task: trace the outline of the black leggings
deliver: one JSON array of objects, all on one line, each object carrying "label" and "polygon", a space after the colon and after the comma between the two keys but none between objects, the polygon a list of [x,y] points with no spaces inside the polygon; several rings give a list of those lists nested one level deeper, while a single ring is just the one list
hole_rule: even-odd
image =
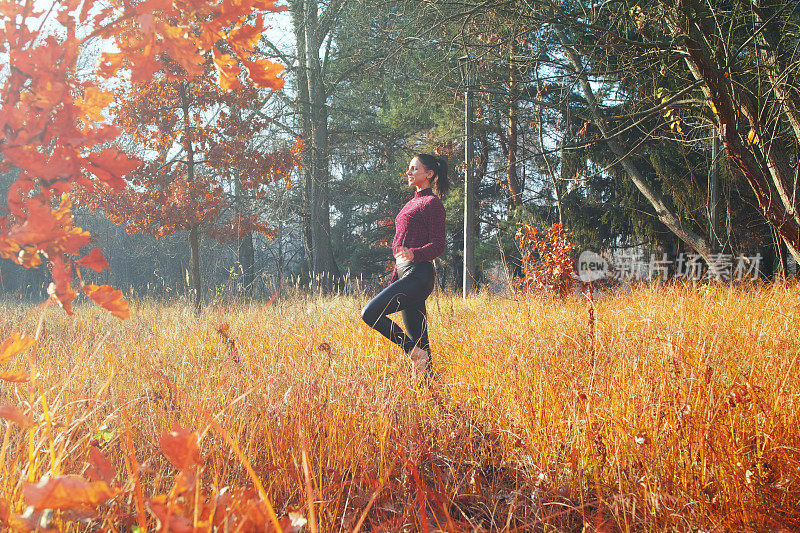
[{"label": "black leggings", "polygon": [[[362,310],[362,319],[371,327],[399,346],[408,354],[416,345],[430,352],[427,329],[427,316],[425,300],[432,292],[434,285],[434,270],[431,262],[417,262],[397,265],[399,279],[391,284],[371,300]],[[407,333],[386,315],[401,311]]]}]

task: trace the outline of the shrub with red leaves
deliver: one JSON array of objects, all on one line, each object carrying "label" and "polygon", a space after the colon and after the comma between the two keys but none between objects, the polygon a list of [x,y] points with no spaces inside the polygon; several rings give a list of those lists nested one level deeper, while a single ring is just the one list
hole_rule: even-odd
[{"label": "shrub with red leaves", "polygon": [[559,296],[564,297],[572,291],[576,276],[571,255],[572,245],[569,241],[571,232],[565,230],[559,222],[540,234],[533,225],[521,225],[515,236],[515,240],[522,256],[522,276],[515,278],[513,282],[514,289],[519,292],[543,291],[555,293]]}]

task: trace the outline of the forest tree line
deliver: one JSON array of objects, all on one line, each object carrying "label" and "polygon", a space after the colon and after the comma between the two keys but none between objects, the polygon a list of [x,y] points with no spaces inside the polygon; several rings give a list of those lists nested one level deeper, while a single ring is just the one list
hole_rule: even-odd
[{"label": "forest tree line", "polygon": [[[446,201],[449,246],[436,265],[441,288],[455,290],[462,285],[464,102],[466,88],[474,96],[474,172],[478,279],[502,265],[513,271],[518,260],[513,237],[520,223],[544,228],[560,221],[571,233],[576,250],[693,254],[710,263],[717,254],[761,256],[764,276],[781,275],[800,259],[800,216],[797,195],[800,140],[800,88],[797,84],[800,6],[791,0],[551,2],[534,0],[288,0],[288,13],[266,18],[278,31],[252,36],[257,55],[285,65],[284,86],[221,88],[215,82],[227,73],[210,63],[187,81],[161,77],[123,82],[117,90],[118,101],[106,118],[124,131],[114,144],[147,163],[128,176],[125,193],[89,189],[78,194],[77,224],[88,229],[112,266],[99,279],[138,295],[229,294],[268,296],[291,279],[326,290],[350,286],[379,287],[390,267],[394,215],[411,195],[401,174],[414,152],[432,152],[448,158],[455,187]],[[3,291],[36,294],[47,284],[47,274],[3,263]],[[7,189],[16,177],[14,167],[3,169],[2,186]]]}]

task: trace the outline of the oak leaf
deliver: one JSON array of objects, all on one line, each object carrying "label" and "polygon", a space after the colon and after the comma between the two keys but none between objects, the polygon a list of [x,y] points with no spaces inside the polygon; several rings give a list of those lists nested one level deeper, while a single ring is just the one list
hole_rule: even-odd
[{"label": "oak leaf", "polygon": [[99,305],[109,311],[115,316],[121,319],[125,319],[129,318],[130,314],[128,302],[124,298],[121,291],[115,289],[109,285],[102,285],[84,284],[82,287],[86,295]]},{"label": "oak leaf", "polygon": [[24,222],[11,228],[9,238],[22,246],[30,244],[38,245],[42,243],[56,240],[64,235],[65,229],[59,219],[41,197],[34,197],[23,203],[26,217]]},{"label": "oak leaf", "polygon": [[283,87],[285,80],[277,76],[286,68],[284,66],[266,59],[260,59],[253,61],[243,59],[242,63],[247,68],[250,79],[257,85],[262,87],[266,87],[277,91]]},{"label": "oak leaf", "polygon": [[125,187],[125,181],[121,178],[142,165],[142,161],[131,159],[125,154],[114,148],[110,148],[97,153],[91,154],[83,159],[81,166],[114,189],[121,189]]},{"label": "oak leaf", "polygon": [[114,97],[113,91],[105,91],[93,86],[89,86],[84,89],[84,96],[75,99],[76,106],[91,120],[95,122],[103,122],[106,118],[102,115],[102,111],[110,104]]},{"label": "oak leaf", "polygon": [[159,444],[161,449],[173,465],[181,471],[188,470],[189,468],[200,464],[201,460],[198,444],[198,437],[196,433],[175,423],[171,431],[165,430],[159,440]]},{"label": "oak leaf", "polygon": [[86,471],[86,475],[92,481],[101,481],[110,484],[116,475],[115,469],[113,466],[103,454],[97,446],[90,446],[89,451],[89,457],[90,463]]},{"label": "oak leaf", "polygon": [[24,430],[30,427],[33,423],[30,416],[26,415],[13,405],[3,402],[5,403],[0,403],[0,417],[15,423]]},{"label": "oak leaf", "polygon": [[228,35],[228,41],[233,42],[249,53],[253,52],[260,39],[261,36],[265,29],[262,15],[258,14],[254,23],[242,26],[232,31]]},{"label": "oak leaf", "polygon": [[241,87],[241,82],[239,79],[240,70],[234,58],[227,54],[217,55],[219,54],[214,54],[214,61],[215,67],[219,75],[220,86],[226,90],[233,90]]},{"label": "oak leaf", "polygon": [[36,340],[30,337],[14,332],[0,344],[0,364],[12,358],[21,353],[31,346],[36,344]]},{"label": "oak leaf", "polygon": [[99,248],[95,247],[90,253],[80,259],[76,262],[78,265],[86,267],[101,273],[103,269],[109,269],[109,265]]},{"label": "oak leaf", "polygon": [[26,382],[30,380],[30,375],[26,372],[22,370],[4,370],[0,372],[0,380],[16,383]]},{"label": "oak leaf", "polygon": [[175,509],[168,504],[164,495],[161,495],[148,501],[148,508],[156,517],[162,525],[162,529],[177,533],[192,533],[194,530],[190,521],[185,517],[175,513]]},{"label": "oak leaf", "polygon": [[114,497],[119,492],[111,488],[103,481],[90,482],[79,476],[71,475],[65,475],[52,478],[44,478],[36,484],[27,485],[23,489],[23,494],[26,504],[33,506],[35,510],[50,509],[59,509],[63,510],[72,509],[78,510],[99,505]]}]

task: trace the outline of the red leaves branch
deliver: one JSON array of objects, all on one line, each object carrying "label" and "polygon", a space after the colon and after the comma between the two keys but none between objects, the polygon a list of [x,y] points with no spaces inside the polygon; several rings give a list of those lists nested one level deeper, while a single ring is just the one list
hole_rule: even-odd
[{"label": "red leaves branch", "polygon": [[[210,50],[219,51],[228,58],[223,85],[228,88],[238,86],[245,77],[257,85],[278,89],[284,83],[278,76],[283,67],[254,56],[257,42],[265,24],[260,14],[249,22],[256,11],[282,11],[272,0],[246,0],[212,3],[194,1],[180,3],[164,0],[147,0],[134,4],[112,1],[99,8],[94,0],[60,2],[46,13],[32,9],[29,2],[11,0],[2,4],[7,23],[0,33],[0,47],[8,52],[9,69],[0,86],[0,168],[16,167],[21,174],[8,193],[8,213],[0,218],[0,256],[32,269],[49,259],[54,280],[49,291],[69,313],[75,293],[71,286],[74,257],[88,243],[89,234],[73,224],[71,206],[65,195],[77,184],[90,188],[99,185],[116,192],[125,186],[124,178],[142,164],[116,149],[104,145],[119,135],[119,129],[103,124],[114,94],[100,87],[102,80],[115,76],[121,68],[128,68],[134,82],[154,79],[158,70],[164,78],[181,79],[202,74]],[[118,51],[104,53],[91,76],[78,71],[79,49],[95,37],[112,38]],[[79,259],[76,264],[96,269],[108,266],[90,253],[88,260]],[[85,37],[77,37],[76,27],[95,28]],[[50,36],[44,37],[35,28],[42,29],[47,18]],[[108,293],[89,290],[90,297]],[[113,304],[121,317],[123,306]]]},{"label": "red leaves branch", "polygon": [[528,225],[522,225],[514,237],[522,256],[522,265],[523,275],[514,280],[514,287],[520,291],[538,290],[552,292],[559,296],[566,296],[572,289],[575,277],[575,272],[571,255],[572,245],[569,241],[571,233],[565,230],[561,224],[554,224],[540,236],[535,227]]}]

